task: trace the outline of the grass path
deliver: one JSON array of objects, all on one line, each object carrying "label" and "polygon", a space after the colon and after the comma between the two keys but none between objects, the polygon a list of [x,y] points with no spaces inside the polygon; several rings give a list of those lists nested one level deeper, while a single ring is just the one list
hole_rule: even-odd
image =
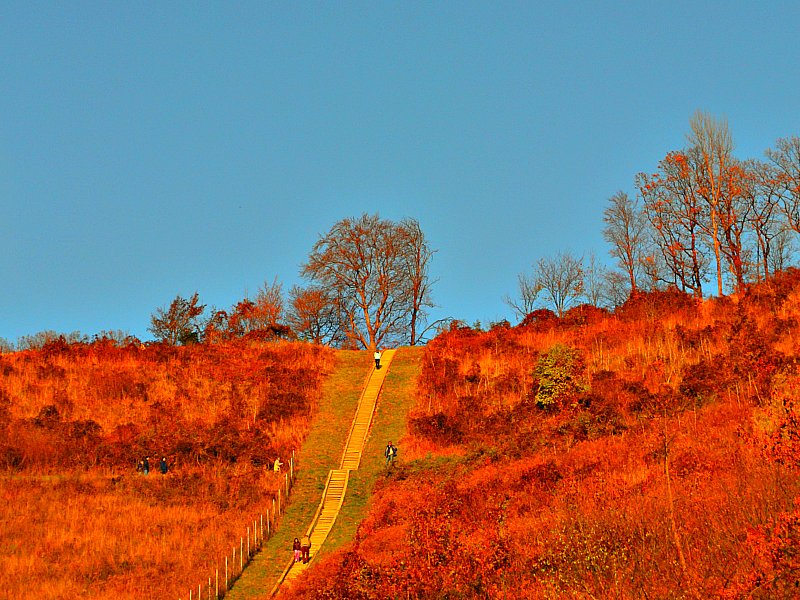
[{"label": "grass path", "polygon": [[[343,352],[338,352],[335,370],[325,383],[318,413],[308,437],[298,456],[298,471],[290,503],[277,533],[267,543],[225,598],[236,600],[265,599],[280,576],[291,554],[291,541],[305,531],[312,519],[323,491],[328,471],[337,468],[359,396],[369,373],[371,356],[364,352]],[[359,524],[367,514],[369,500],[376,481],[385,474],[384,448],[388,439],[398,443],[406,433],[406,416],[414,401],[414,394],[422,348],[402,348],[397,352],[388,371],[373,423],[358,470],[351,471],[347,494],[338,518],[324,545],[319,550],[315,561],[333,552],[352,539]],[[399,445],[399,461],[403,459],[403,447]]]},{"label": "grass path", "polygon": [[379,400],[371,431],[367,440],[359,469],[351,472],[347,495],[337,520],[325,544],[317,555],[319,559],[331,553],[353,539],[358,526],[367,514],[369,507],[369,501],[376,481],[386,473],[385,460],[383,454],[387,441],[392,440],[399,449],[398,461],[403,461],[403,448],[400,442],[406,433],[407,423],[407,415],[414,403],[416,384],[423,348],[404,347],[395,355],[383,386],[382,394]]},{"label": "grass path", "polygon": [[316,511],[329,471],[338,467],[355,410],[366,379],[373,364],[371,354],[364,351],[337,351],[334,371],[324,382],[319,407],[307,439],[296,457],[297,463],[296,479],[288,507],[283,516],[276,534],[266,543],[226,596],[230,600],[265,598],[280,576],[291,553],[292,540],[302,535]]}]

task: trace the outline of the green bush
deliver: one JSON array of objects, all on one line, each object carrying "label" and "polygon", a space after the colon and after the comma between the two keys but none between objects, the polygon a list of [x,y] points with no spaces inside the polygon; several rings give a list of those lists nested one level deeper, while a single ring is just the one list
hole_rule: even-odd
[{"label": "green bush", "polygon": [[586,392],[588,388],[584,380],[584,362],[579,352],[575,349],[562,344],[555,344],[544,354],[539,359],[533,375],[538,381],[538,387],[535,398],[537,404],[546,408],[550,408],[568,403],[574,403],[579,395]]}]

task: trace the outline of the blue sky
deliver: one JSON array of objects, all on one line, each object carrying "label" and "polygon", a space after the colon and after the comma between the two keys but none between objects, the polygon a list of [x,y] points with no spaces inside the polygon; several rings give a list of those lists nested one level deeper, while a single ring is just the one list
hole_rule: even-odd
[{"label": "blue sky", "polygon": [[620,189],[632,192],[635,173],[652,170],[668,151],[683,147],[690,117],[697,108],[728,119],[740,157],[758,157],[780,137],[800,134],[800,5],[793,2],[324,2],[113,2],[35,3],[7,1],[0,4],[0,337],[10,340],[42,330],[91,333],[117,328],[147,339],[150,314],[176,297],[198,291],[203,302],[225,309],[276,276],[288,291],[316,239],[341,218],[376,212],[388,219],[417,218],[436,252],[433,267],[435,316],[485,322],[514,317],[501,298],[515,292],[517,276],[539,258],[564,250],[608,256],[602,237],[602,212],[609,197]]}]

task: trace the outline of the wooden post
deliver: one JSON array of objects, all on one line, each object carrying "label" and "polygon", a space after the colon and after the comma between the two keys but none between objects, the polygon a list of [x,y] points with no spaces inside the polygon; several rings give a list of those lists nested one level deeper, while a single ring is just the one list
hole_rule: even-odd
[{"label": "wooden post", "polygon": [[[269,513],[269,509],[267,509],[267,539],[271,539],[270,520]],[[274,509],[273,507],[273,511],[274,513]]]},{"label": "wooden post", "polygon": [[208,600],[211,600],[211,577],[209,577],[208,582]]},{"label": "wooden post", "polygon": [[198,584],[198,596],[197,594],[198,600],[200,600],[202,599],[202,584]]},{"label": "wooden post", "polygon": [[215,570],[215,600],[219,599],[219,571],[218,566]]},{"label": "wooden post", "polygon": [[243,570],[243,538],[240,537],[240,574]]},{"label": "wooden post", "polygon": [[260,515],[260,529],[262,544],[263,546],[264,536],[263,515],[263,513],[262,512]]},{"label": "wooden post", "polygon": [[226,555],[225,560],[225,585],[224,590],[225,592],[229,591],[228,567],[228,559]]},{"label": "wooden post", "polygon": [[247,545],[248,561],[251,555],[250,546],[250,528],[248,525],[247,530]]}]

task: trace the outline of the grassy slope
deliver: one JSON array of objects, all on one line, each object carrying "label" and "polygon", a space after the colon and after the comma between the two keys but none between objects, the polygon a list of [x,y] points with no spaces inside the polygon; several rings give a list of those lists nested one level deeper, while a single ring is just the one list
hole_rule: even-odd
[{"label": "grassy slope", "polygon": [[[364,353],[340,353],[335,371],[325,385],[319,413],[300,455],[305,467],[299,471],[290,506],[278,532],[265,546],[227,597],[232,600],[266,598],[290,558],[291,540],[306,530],[321,497],[328,471],[338,466],[347,432],[364,380]],[[376,481],[386,471],[383,450],[389,438],[397,445],[406,433],[406,416],[414,401],[414,392],[422,348],[402,348],[395,356],[388,372],[359,469],[351,474],[346,497],[339,516],[318,557],[330,554],[354,538],[358,525],[367,513],[369,500]],[[336,431],[330,431],[333,424],[337,427]],[[315,459],[305,458],[314,453]],[[400,444],[400,461],[403,449]]]},{"label": "grassy slope", "polygon": [[346,543],[353,539],[358,525],[368,513],[368,503],[377,478],[385,474],[385,462],[383,451],[388,440],[392,440],[399,449],[398,461],[403,459],[403,448],[400,442],[406,433],[406,416],[414,401],[414,394],[423,348],[403,348],[398,351],[392,362],[384,384],[371,431],[369,435],[359,469],[351,474],[346,497],[338,519],[319,555],[323,556],[336,550]]},{"label": "grassy slope", "polygon": [[334,371],[324,383],[319,408],[310,432],[297,457],[297,468],[295,484],[290,503],[276,533],[265,545],[226,597],[233,600],[263,597],[268,594],[282,572],[289,558],[293,538],[301,536],[308,526],[319,503],[329,470],[338,468],[349,428],[371,364],[371,356],[366,352],[338,351]]}]

